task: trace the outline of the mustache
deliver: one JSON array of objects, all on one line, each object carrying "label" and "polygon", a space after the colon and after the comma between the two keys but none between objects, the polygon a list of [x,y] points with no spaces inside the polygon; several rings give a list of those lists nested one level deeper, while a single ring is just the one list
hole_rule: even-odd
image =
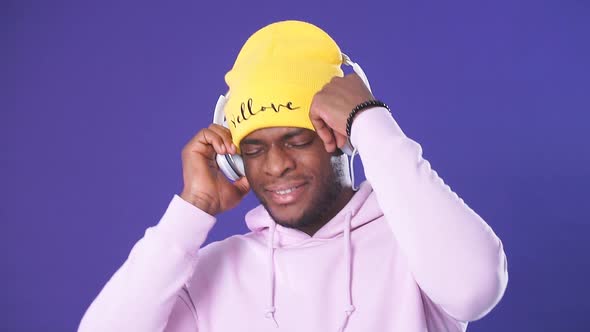
[{"label": "mustache", "polygon": [[283,177],[259,183],[256,187],[263,189],[270,187],[273,187],[278,186],[283,184],[294,183],[307,183],[311,182],[311,177],[305,176],[290,176],[286,177]]}]

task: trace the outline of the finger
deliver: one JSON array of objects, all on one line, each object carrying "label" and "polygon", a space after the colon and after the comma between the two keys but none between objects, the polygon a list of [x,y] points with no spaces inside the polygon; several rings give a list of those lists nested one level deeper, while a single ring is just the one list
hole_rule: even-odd
[{"label": "finger", "polygon": [[241,196],[245,196],[249,191],[250,189],[250,185],[246,177],[245,176],[239,179],[234,182],[234,185],[238,190]]},{"label": "finger", "polygon": [[215,153],[220,154],[226,154],[227,152],[222,137],[215,132],[209,129],[204,129],[200,132],[199,139],[199,143],[212,146],[214,149]]},{"label": "finger", "polygon": [[314,110],[315,111],[310,111],[310,119],[314,128],[316,132],[325,143],[326,140],[330,140],[330,128],[324,120],[319,116],[318,112]]},{"label": "finger", "polygon": [[328,152],[333,152],[336,147],[336,140],[334,136],[333,132],[321,118],[313,116],[315,117],[311,117],[312,124],[314,127],[318,135],[323,142],[325,147]]},{"label": "finger", "polygon": [[185,156],[190,156],[194,154],[194,153],[198,153],[204,156],[208,159],[214,158],[215,153],[215,149],[209,144],[205,143],[201,132],[205,129],[202,129],[193,136],[185,145],[182,150],[181,154],[183,157],[183,161]]},{"label": "finger", "polygon": [[324,141],[324,145],[327,152],[331,153],[336,151],[337,147],[337,142],[333,131],[331,130],[329,130],[329,139],[325,140]]},{"label": "finger", "polygon": [[335,132],[334,134],[335,134],[336,143],[338,148],[341,148],[347,143],[348,137],[339,133]]},{"label": "finger", "polygon": [[333,131],[328,127],[327,127],[319,132],[318,131],[318,135],[322,140],[326,151],[330,153],[335,151],[337,146],[337,142]]},{"label": "finger", "polygon": [[220,136],[223,140],[226,150],[230,153],[236,153],[237,151],[232,139],[231,133],[229,129],[223,126],[216,124],[211,124],[208,128]]},{"label": "finger", "polygon": [[312,121],[316,120],[321,119],[320,113],[320,109],[321,109],[319,100],[323,99],[322,98],[323,92],[322,94],[322,90],[318,92],[313,96],[312,101],[310,105],[310,111],[309,116]]},{"label": "finger", "polygon": [[330,131],[330,128],[323,119],[319,118],[311,118],[311,121],[313,126],[320,137],[321,137],[328,134],[326,132]]}]

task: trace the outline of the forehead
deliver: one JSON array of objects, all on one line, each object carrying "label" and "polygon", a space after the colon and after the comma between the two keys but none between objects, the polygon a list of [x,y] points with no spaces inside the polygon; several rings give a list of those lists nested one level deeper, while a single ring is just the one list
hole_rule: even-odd
[{"label": "forehead", "polygon": [[241,142],[241,144],[247,144],[252,142],[261,141],[271,141],[285,139],[302,135],[315,135],[315,132],[309,129],[296,127],[271,127],[265,128],[258,129],[247,135]]}]

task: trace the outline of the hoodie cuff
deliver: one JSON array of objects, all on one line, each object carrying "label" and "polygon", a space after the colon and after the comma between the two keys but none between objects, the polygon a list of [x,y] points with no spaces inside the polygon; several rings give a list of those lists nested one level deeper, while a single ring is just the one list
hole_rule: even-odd
[{"label": "hoodie cuff", "polygon": [[184,200],[179,195],[174,195],[166,211],[156,227],[157,231],[169,240],[173,242],[186,252],[193,253],[199,249],[206,239],[209,232],[216,222],[216,218],[210,215]]},{"label": "hoodie cuff", "polygon": [[[402,138],[406,138],[405,134],[387,109],[383,107],[374,107],[366,110],[357,115],[353,122],[351,130],[351,144],[360,151],[364,149],[377,148],[382,144],[386,143],[390,143],[389,139]],[[387,138],[387,142],[383,142],[383,138]]]}]

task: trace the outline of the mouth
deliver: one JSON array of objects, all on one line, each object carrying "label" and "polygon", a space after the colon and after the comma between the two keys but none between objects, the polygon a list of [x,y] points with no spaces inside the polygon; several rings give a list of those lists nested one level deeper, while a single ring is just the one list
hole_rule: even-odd
[{"label": "mouth", "polygon": [[300,183],[283,184],[270,186],[265,189],[270,197],[271,201],[277,205],[286,205],[295,203],[301,198],[307,184],[306,182],[298,182]]}]

